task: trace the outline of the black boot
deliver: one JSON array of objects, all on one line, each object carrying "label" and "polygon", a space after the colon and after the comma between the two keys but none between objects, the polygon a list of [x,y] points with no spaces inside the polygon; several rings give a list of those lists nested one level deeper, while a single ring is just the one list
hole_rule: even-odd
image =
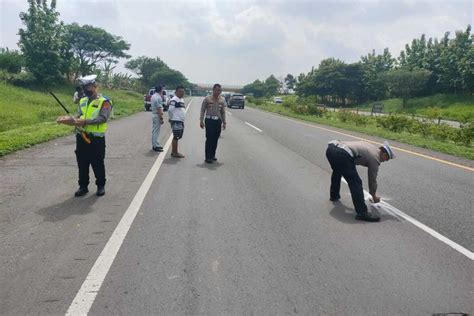
[{"label": "black boot", "polygon": [[380,221],[380,217],[372,213],[366,212],[362,213],[358,213],[355,218],[356,218],[356,220],[366,221],[371,222],[378,222]]},{"label": "black boot", "polygon": [[78,197],[83,196],[87,194],[89,192],[87,187],[81,187],[74,193],[75,197]]},{"label": "black boot", "polygon": [[103,186],[98,186],[97,189],[96,195],[99,196],[104,196],[105,194],[105,187]]}]

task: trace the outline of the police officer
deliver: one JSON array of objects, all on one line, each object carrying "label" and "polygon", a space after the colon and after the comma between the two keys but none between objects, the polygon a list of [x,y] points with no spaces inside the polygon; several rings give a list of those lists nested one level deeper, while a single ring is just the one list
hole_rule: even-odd
[{"label": "police officer", "polygon": [[97,190],[96,195],[102,197],[105,193],[105,186],[106,180],[104,160],[105,154],[105,135],[107,128],[107,124],[112,108],[112,102],[107,98],[98,93],[95,74],[78,79],[84,91],[85,96],[79,102],[78,118],[75,119],[75,125],[84,131],[76,133],[76,155],[79,172],[79,188],[75,193],[76,197],[82,196],[88,193],[89,175],[89,165],[91,165],[96,179]]},{"label": "police officer", "polygon": [[151,99],[152,123],[152,150],[159,152],[163,152],[163,147],[159,143],[159,136],[161,127],[164,123],[163,114],[163,92],[162,87],[158,85],[155,88],[154,94]]},{"label": "police officer", "polygon": [[218,159],[215,156],[218,142],[221,132],[221,126],[225,131],[226,125],[225,109],[226,105],[225,99],[221,96],[222,89],[220,84],[215,84],[213,87],[213,93],[204,99],[201,107],[200,122],[200,126],[203,130],[204,126],[206,129],[205,156],[205,163],[212,163]]},{"label": "police officer", "polygon": [[394,158],[395,156],[387,141],[383,146],[379,147],[367,142],[361,141],[349,141],[343,142],[335,140],[328,143],[328,147],[326,152],[326,156],[333,170],[331,178],[330,196],[330,200],[334,202],[340,200],[340,189],[341,175],[345,178],[348,183],[356,213],[356,219],[371,222],[377,222],[381,219],[374,214],[368,212],[365,202],[362,181],[357,172],[356,165],[368,166],[369,193],[371,194],[374,203],[380,202],[380,198],[376,195],[377,187],[377,176],[380,163]]}]

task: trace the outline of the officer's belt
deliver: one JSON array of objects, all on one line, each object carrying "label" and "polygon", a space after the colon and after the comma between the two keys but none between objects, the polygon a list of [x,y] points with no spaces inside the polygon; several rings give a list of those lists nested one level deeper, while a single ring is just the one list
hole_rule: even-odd
[{"label": "officer's belt", "polygon": [[[105,135],[105,133],[95,132],[87,132],[85,133],[89,136],[96,137],[104,137]],[[81,134],[79,133],[81,132],[77,133],[77,134]]]},{"label": "officer's belt", "polygon": [[207,115],[206,116],[205,118],[213,120],[219,120],[220,119],[219,116],[215,116]]},{"label": "officer's belt", "polygon": [[352,158],[354,158],[354,154],[350,148],[346,145],[335,140],[330,142],[329,141],[328,145],[332,145],[342,149],[348,153]]}]

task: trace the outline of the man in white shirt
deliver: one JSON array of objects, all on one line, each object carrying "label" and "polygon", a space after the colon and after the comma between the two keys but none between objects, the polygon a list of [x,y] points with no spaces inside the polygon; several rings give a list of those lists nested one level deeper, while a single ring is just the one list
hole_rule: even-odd
[{"label": "man in white shirt", "polygon": [[152,130],[152,148],[154,151],[161,152],[163,151],[163,147],[159,144],[159,140],[160,126],[164,123],[163,116],[163,111],[162,86],[155,86],[155,92],[152,97],[151,100],[152,121],[153,125]]},{"label": "man in white shirt", "polygon": [[186,114],[185,107],[184,99],[183,99],[185,91],[183,86],[178,86],[175,91],[175,95],[170,101],[168,112],[172,131],[173,133],[172,147],[172,151],[171,156],[177,158],[184,158],[184,155],[178,152],[178,140],[182,138],[184,131],[184,123]]}]

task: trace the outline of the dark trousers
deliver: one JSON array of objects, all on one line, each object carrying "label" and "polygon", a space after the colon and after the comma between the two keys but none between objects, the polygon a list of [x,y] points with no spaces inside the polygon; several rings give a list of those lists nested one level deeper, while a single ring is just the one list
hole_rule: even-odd
[{"label": "dark trousers", "polygon": [[87,144],[80,135],[76,135],[76,148],[75,152],[79,171],[79,180],[78,182],[80,187],[87,187],[89,183],[89,167],[91,164],[96,180],[96,186],[105,186],[106,181],[104,160],[105,154],[105,137],[99,137],[89,136],[91,140],[91,144]]},{"label": "dark trousers", "polygon": [[348,183],[356,213],[362,213],[367,212],[367,207],[365,203],[363,190],[362,181],[358,174],[354,160],[346,151],[333,145],[329,145],[326,152],[326,156],[333,170],[331,178],[330,197],[334,199],[340,198],[340,189],[341,177],[344,177]]},{"label": "dark trousers", "polygon": [[216,150],[218,142],[221,132],[222,121],[219,119],[217,120],[205,119],[206,136],[205,151],[205,157],[206,159],[210,159],[215,158]]}]

